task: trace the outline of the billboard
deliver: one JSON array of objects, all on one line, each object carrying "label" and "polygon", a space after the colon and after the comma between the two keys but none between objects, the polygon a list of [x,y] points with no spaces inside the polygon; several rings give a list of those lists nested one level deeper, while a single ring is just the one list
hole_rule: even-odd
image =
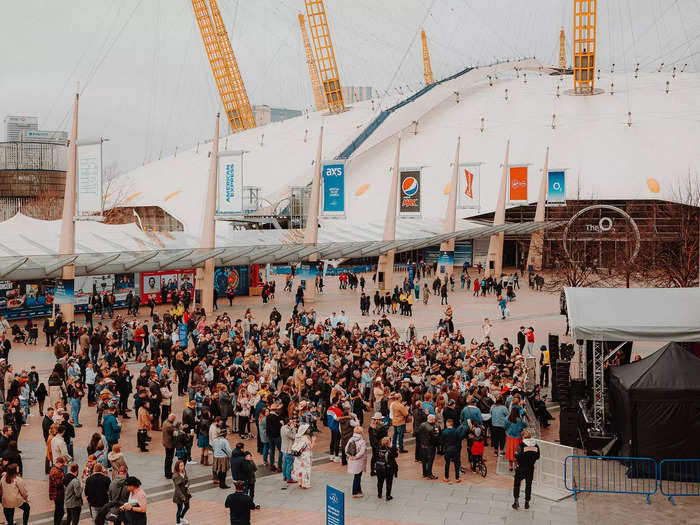
[{"label": "billboard", "polygon": [[344,213],[345,209],[344,184],[344,173],[345,165],[336,161],[322,163],[321,171],[323,187],[323,205],[322,212],[331,214]]},{"label": "billboard", "polygon": [[223,151],[219,153],[218,165],[217,198],[216,212],[218,215],[237,214],[243,214],[243,208],[242,156],[242,152]]},{"label": "billboard", "polygon": [[459,166],[458,207],[463,209],[470,208],[480,208],[480,163],[461,163]]},{"label": "billboard", "polygon": [[547,191],[547,204],[566,204],[566,172],[563,170],[548,170]]},{"label": "billboard", "polygon": [[96,213],[101,214],[102,210],[102,151],[101,142],[94,143],[79,144],[77,148],[77,215],[91,215]]},{"label": "billboard", "polygon": [[410,168],[412,169],[400,169],[399,185],[400,187],[399,192],[400,200],[399,209],[400,213],[415,214],[419,214],[421,211],[421,173],[420,169]]},{"label": "billboard", "polygon": [[223,298],[227,297],[227,290],[232,289],[235,296],[249,295],[250,280],[249,269],[248,265],[233,266],[216,267],[214,271],[214,286],[218,297]]},{"label": "billboard", "polygon": [[59,304],[73,304],[75,300],[74,291],[74,283],[73,279],[57,279],[54,290],[54,303]]},{"label": "billboard", "polygon": [[107,274],[91,276],[83,276],[75,277],[75,299],[76,311],[82,311],[88,303],[91,295],[96,293],[102,295],[111,292],[115,295],[114,307],[121,307],[126,305],[126,299],[129,293],[134,291],[134,273],[120,273],[118,274]]},{"label": "billboard", "polygon": [[55,280],[45,280],[13,281],[0,281],[0,314],[9,319],[43,316],[50,315],[54,298]]},{"label": "billboard", "polygon": [[173,303],[175,296],[181,297],[183,292],[188,291],[192,300],[194,297],[195,269],[186,269],[184,270],[171,270],[148,272],[141,272],[141,296],[142,304],[146,304],[149,297],[153,297],[156,304]]},{"label": "billboard", "polygon": [[454,264],[454,252],[442,251],[439,255],[437,260],[438,266],[438,274],[452,273],[453,268]]},{"label": "billboard", "polygon": [[509,202],[527,202],[528,198],[528,166],[510,166],[509,173]]}]

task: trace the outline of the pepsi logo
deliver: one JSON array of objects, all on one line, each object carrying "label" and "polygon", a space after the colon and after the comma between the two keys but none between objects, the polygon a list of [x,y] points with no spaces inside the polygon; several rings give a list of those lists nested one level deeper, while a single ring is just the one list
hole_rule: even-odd
[{"label": "pepsi logo", "polygon": [[403,194],[410,197],[416,194],[418,190],[418,181],[416,177],[408,176],[403,180],[402,185],[402,190]]}]

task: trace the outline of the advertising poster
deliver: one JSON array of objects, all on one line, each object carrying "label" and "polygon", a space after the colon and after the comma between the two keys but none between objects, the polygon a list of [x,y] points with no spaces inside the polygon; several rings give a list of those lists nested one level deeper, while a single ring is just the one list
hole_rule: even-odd
[{"label": "advertising poster", "polygon": [[74,281],[71,279],[57,279],[54,290],[54,302],[57,304],[72,304],[75,302],[74,289]]},{"label": "advertising poster", "polygon": [[509,202],[527,202],[528,198],[528,166],[510,166],[509,175]]},{"label": "advertising poster", "polygon": [[480,164],[476,163],[465,163],[459,165],[458,207],[463,209],[472,208],[480,209]]},{"label": "advertising poster", "polygon": [[327,484],[326,489],[326,525],[345,525],[344,512],[344,492],[341,491]]},{"label": "advertising poster", "polygon": [[247,265],[236,266],[216,267],[214,271],[214,286],[218,297],[223,298],[227,297],[227,292],[229,289],[233,290],[235,296],[249,295],[250,280],[249,275],[249,269]]},{"label": "advertising poster", "polygon": [[566,204],[566,190],[565,181],[566,183],[565,171],[559,170],[548,172],[547,193],[547,204]]},{"label": "advertising poster", "polygon": [[75,278],[75,303],[76,311],[83,311],[88,303],[92,294],[96,293],[102,295],[110,292],[114,294],[115,298],[114,308],[126,306],[126,299],[129,293],[134,291],[134,273],[121,273],[119,274],[107,274],[92,276],[80,276]]},{"label": "advertising poster", "polygon": [[234,152],[224,151],[219,153],[218,168],[217,195],[217,205],[216,214],[221,215],[239,214],[243,213],[243,187],[242,174],[243,166],[241,152]]},{"label": "advertising poster", "polygon": [[399,207],[400,213],[417,214],[421,213],[421,171],[418,169],[402,169],[400,172],[399,184],[400,202]]},{"label": "advertising poster", "polygon": [[50,315],[54,299],[55,280],[12,281],[0,281],[0,315],[4,315],[8,319],[15,319]]},{"label": "advertising poster", "polygon": [[323,188],[323,203],[322,212],[332,214],[344,213],[345,209],[344,184],[344,173],[345,165],[336,161],[333,162],[323,163],[321,172]]},{"label": "advertising poster", "polygon": [[149,272],[141,272],[141,298],[142,304],[147,304],[149,296],[153,298],[156,304],[172,303],[174,295],[181,297],[186,290],[190,295],[192,301],[194,297],[195,273],[195,269],[188,269],[184,270],[176,270]]},{"label": "advertising poster", "polygon": [[78,145],[77,150],[77,211],[78,215],[89,215],[102,212],[102,147],[100,142]]},{"label": "advertising poster", "polygon": [[454,262],[454,252],[441,251],[438,257],[438,273],[441,274],[451,273],[453,268]]}]

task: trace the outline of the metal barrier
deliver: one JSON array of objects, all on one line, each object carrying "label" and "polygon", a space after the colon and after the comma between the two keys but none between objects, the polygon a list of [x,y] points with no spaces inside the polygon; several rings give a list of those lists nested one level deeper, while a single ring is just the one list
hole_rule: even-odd
[{"label": "metal barrier", "polygon": [[650,497],[658,491],[658,464],[654,459],[648,458],[581,456],[566,456],[564,463],[564,484],[566,489],[574,493],[575,501],[579,492],[638,494],[646,495],[647,503],[651,504]]},{"label": "metal barrier", "polygon": [[700,496],[700,459],[670,459],[660,461],[658,468],[658,474],[661,493],[669,498],[672,504],[675,505],[673,498],[676,496]]}]

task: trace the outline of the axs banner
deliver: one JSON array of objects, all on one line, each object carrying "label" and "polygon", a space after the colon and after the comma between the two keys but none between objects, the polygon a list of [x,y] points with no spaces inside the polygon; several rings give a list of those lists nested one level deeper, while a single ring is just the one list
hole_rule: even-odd
[{"label": "axs banner", "polygon": [[400,213],[421,213],[421,171],[416,169],[400,170]]}]

